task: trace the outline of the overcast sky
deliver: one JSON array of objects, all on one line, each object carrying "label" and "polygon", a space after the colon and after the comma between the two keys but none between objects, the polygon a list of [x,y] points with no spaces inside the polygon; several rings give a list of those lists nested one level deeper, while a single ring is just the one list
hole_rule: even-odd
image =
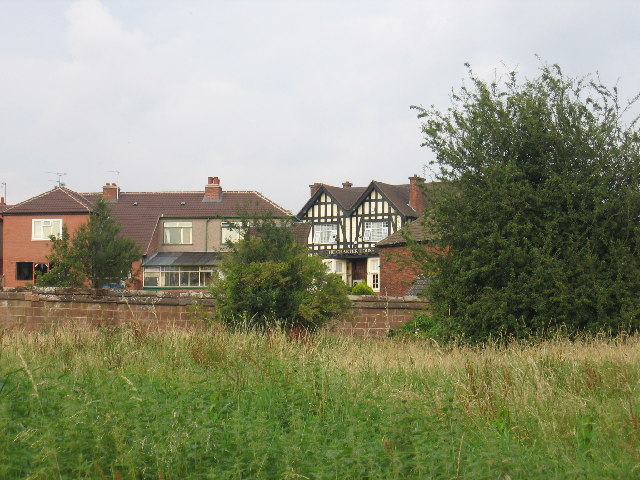
[{"label": "overcast sky", "polygon": [[517,69],[525,77],[535,77],[539,63],[536,54],[549,63],[559,63],[568,76],[581,76],[598,71],[606,84],[617,84],[624,99],[640,92],[640,27],[640,1],[381,1],[105,0],[0,0],[0,182],[6,182],[8,202],[13,204],[53,188],[58,171],[69,188],[80,192],[99,191],[105,182],[118,181],[123,191],[202,190],[208,176],[219,176],[224,190],[257,190],[296,214],[309,197],[308,185],[317,181],[339,186],[345,179],[360,187],[374,180],[404,184],[412,173],[431,175],[425,167],[434,156],[421,146],[420,123],[410,105],[447,107],[451,90],[460,86],[466,74],[465,61],[483,78],[492,79],[496,70]]}]

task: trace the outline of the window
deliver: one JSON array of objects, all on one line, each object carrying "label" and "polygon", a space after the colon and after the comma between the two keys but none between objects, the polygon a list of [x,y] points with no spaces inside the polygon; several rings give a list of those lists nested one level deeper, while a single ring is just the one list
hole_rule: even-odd
[{"label": "window", "polygon": [[62,233],[62,219],[32,219],[32,240],[49,240],[51,235],[55,235],[56,237],[60,237]]},{"label": "window", "polygon": [[346,277],[347,269],[346,260],[326,259],[321,260],[325,264],[328,273],[334,273],[340,276],[346,284],[347,279]]},{"label": "window", "polygon": [[318,224],[314,226],[313,243],[318,244],[331,244],[337,242],[337,224]]},{"label": "window", "polygon": [[237,242],[242,237],[240,229],[240,225],[236,224],[232,222],[222,222],[222,227],[221,241],[223,245],[229,241],[233,242]]},{"label": "window", "polygon": [[192,222],[164,222],[164,244],[192,244]]},{"label": "window", "polygon": [[211,280],[213,273],[213,267],[209,266],[164,266],[160,267],[144,267],[143,283],[144,287],[170,287],[193,288],[201,288],[206,287]]},{"label": "window", "polygon": [[378,292],[380,289],[380,258],[378,257],[368,258],[367,273],[367,283],[371,286],[374,291]]},{"label": "window", "polygon": [[34,262],[16,262],[16,280],[27,281],[33,281],[33,272]]},{"label": "window", "polygon": [[364,229],[363,240],[369,242],[375,243],[385,238],[389,235],[388,221],[365,221],[364,224]]}]

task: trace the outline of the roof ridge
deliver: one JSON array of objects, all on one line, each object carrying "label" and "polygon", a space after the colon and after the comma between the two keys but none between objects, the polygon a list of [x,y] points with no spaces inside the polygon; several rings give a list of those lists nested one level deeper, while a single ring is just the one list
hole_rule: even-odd
[{"label": "roof ridge", "polygon": [[[64,187],[58,186],[53,189],[57,188],[64,192],[65,194],[85,208],[88,211],[90,211],[90,207],[88,204],[89,202],[79,193],[71,190]],[[80,201],[75,195],[77,195],[81,197],[84,201],[84,202]]]},{"label": "roof ridge", "polygon": [[3,213],[5,213],[14,208],[26,203],[44,196],[50,193],[59,187],[54,187],[52,189],[42,193],[41,194],[34,197],[29,198],[10,207],[6,209]]},{"label": "roof ridge", "polygon": [[232,192],[235,193],[254,193],[273,206],[279,209],[286,214],[291,215],[293,215],[291,211],[285,209],[271,200],[265,196],[260,192],[256,191],[247,191],[245,192]]}]

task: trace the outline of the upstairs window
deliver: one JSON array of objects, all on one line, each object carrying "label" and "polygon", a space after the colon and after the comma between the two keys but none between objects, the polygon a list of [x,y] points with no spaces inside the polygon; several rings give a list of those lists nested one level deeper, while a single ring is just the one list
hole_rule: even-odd
[{"label": "upstairs window", "polygon": [[242,237],[240,229],[240,225],[236,224],[232,222],[222,222],[221,227],[222,228],[221,239],[222,244],[225,245],[228,241],[235,242],[239,241]]},{"label": "upstairs window", "polygon": [[313,244],[335,244],[337,241],[337,224],[318,224],[314,225],[313,236]]},{"label": "upstairs window", "polygon": [[62,233],[62,219],[32,219],[32,240],[49,240],[52,235],[60,238]]},{"label": "upstairs window", "polygon": [[164,244],[170,244],[168,245],[192,244],[192,222],[164,222]]},{"label": "upstairs window", "polygon": [[364,228],[363,241],[375,243],[387,237],[389,233],[388,221],[368,221],[364,223]]}]

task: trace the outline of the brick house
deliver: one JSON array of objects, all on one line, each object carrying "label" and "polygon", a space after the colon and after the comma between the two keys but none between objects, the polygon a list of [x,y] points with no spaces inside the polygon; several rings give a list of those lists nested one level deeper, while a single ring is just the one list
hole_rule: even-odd
[{"label": "brick house", "polygon": [[419,295],[425,288],[426,282],[420,275],[420,269],[412,259],[412,254],[407,245],[406,235],[408,235],[419,244],[423,244],[427,237],[427,232],[422,221],[418,220],[411,223],[402,229],[377,243],[380,259],[380,292],[390,296],[408,296]]},{"label": "brick house", "polygon": [[350,286],[363,280],[377,292],[383,293],[380,266],[381,260],[377,246],[378,242],[393,234],[419,217],[424,209],[423,178],[415,176],[409,177],[409,184],[395,185],[374,181],[365,187],[355,187],[348,181],[338,187],[317,183],[310,185],[311,196],[297,216],[300,221],[308,223],[311,227],[307,240],[310,253],[321,256],[329,271],[338,274]]},{"label": "brick house", "polygon": [[202,191],[144,192],[122,192],[116,184],[108,182],[100,193],[78,193],[63,187],[56,187],[50,191],[9,208],[4,213],[4,240],[5,286],[21,286],[34,281],[34,276],[48,269],[49,235],[59,234],[64,224],[71,235],[80,224],[86,222],[94,202],[100,195],[109,202],[113,216],[122,226],[120,234],[133,239],[142,248],[143,256],[132,268],[136,274],[132,279],[131,288],[160,289],[200,289],[205,287],[222,255],[226,252],[225,241],[238,239],[238,231],[233,228],[244,215],[271,215],[275,217],[291,217],[290,213],[255,191],[224,191],[217,177],[210,177]]}]

